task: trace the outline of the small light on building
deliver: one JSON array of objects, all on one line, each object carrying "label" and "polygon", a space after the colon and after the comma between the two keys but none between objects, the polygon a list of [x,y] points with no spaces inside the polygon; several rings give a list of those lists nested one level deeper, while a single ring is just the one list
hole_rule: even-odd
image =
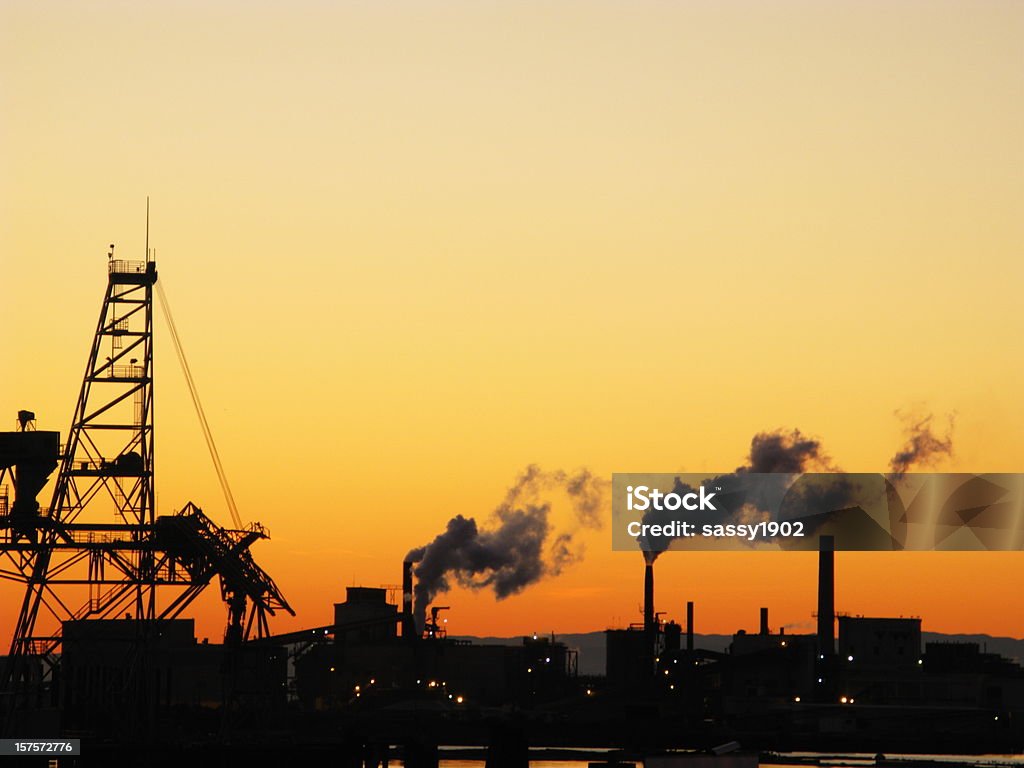
[{"label": "small light on building", "polygon": [[844,704],[848,703],[848,697],[844,696],[843,695],[840,699],[840,703]]},{"label": "small light on building", "polygon": [[330,672],[335,672],[335,667],[333,666],[332,665],[329,669]]},{"label": "small light on building", "polygon": [[593,692],[591,688],[587,688],[586,691],[586,695],[589,696],[593,695]]},{"label": "small light on building", "polygon": [[787,645],[787,641],[783,640],[782,642],[781,640],[781,647],[786,647]]},{"label": "small light on building", "polygon": [[456,703],[461,704],[465,701],[464,700],[463,696],[459,695],[456,699]]},{"label": "small light on building", "polygon": [[551,660],[550,657],[546,657],[545,659],[545,663],[550,663]]},{"label": "small light on building", "polygon": [[801,702],[801,697],[799,696],[795,696],[794,698],[794,702],[797,703]]},{"label": "small light on building", "polygon": [[674,684],[670,684],[669,688],[670,690],[674,690],[675,687]]},{"label": "small light on building", "polygon": [[357,693],[361,690],[361,687],[358,685],[356,685],[354,689]]},{"label": "small light on building", "polygon": [[371,678],[369,682],[370,685],[375,684],[375,678]]},{"label": "small light on building", "polygon": [[918,659],[918,665],[923,665],[923,659]]},{"label": "small light on building", "polygon": [[853,654],[848,656],[848,661],[851,662],[854,660]]},{"label": "small light on building", "polygon": [[823,678],[818,677],[817,681],[819,684],[823,683]]},{"label": "small light on building", "polygon": [[532,667],[529,667],[527,670],[528,673],[532,673]]}]

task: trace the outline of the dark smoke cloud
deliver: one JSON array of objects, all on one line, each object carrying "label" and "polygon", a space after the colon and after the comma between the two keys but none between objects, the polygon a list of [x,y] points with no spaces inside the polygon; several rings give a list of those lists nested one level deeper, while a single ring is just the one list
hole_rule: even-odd
[{"label": "dark smoke cloud", "polygon": [[799,473],[807,471],[841,471],[834,467],[822,448],[820,441],[804,436],[797,428],[787,433],[780,430],[759,433],[752,438],[747,464],[736,468],[735,473]]},{"label": "dark smoke cloud", "polygon": [[[731,473],[718,476],[704,483],[705,487],[715,488],[719,500],[725,502],[736,499],[743,486],[743,503],[727,505],[736,510],[730,519],[724,519],[718,511],[695,511],[687,514],[687,520],[700,526],[706,523],[754,523],[766,518],[768,511],[777,507],[789,484],[791,475],[812,471],[827,472],[840,472],[825,452],[819,440],[806,436],[798,428],[788,432],[781,430],[758,433],[752,439],[746,463],[738,467]],[[805,493],[820,494],[819,503],[841,504],[852,490],[839,481],[824,488],[808,488]],[[653,562],[672,543],[666,537],[657,537],[647,540],[640,538],[647,562]],[[664,525],[676,518],[676,512],[652,509],[645,513],[643,523]],[[697,491],[676,477],[671,491],[680,495]],[[755,473],[765,475],[752,489],[742,476]],[[807,504],[813,504],[816,500],[808,499]]]},{"label": "dark smoke cloud", "polygon": [[[585,470],[570,474],[560,471],[545,471],[531,464],[516,481],[492,515],[492,525],[482,530],[474,519],[458,515],[449,521],[445,530],[426,545],[409,551],[405,559],[415,563],[414,611],[418,628],[423,626],[426,609],[438,595],[451,589],[452,582],[471,589],[491,588],[498,600],[517,593],[546,576],[555,576],[582,556],[582,545],[575,536],[581,529],[599,527],[606,483]],[[566,530],[554,531],[551,519],[551,504],[544,497],[558,490],[568,497],[573,510],[573,521]]]},{"label": "dark smoke cloud", "polygon": [[[755,523],[768,518],[772,510],[785,510],[804,521],[806,534],[812,534],[830,521],[832,512],[857,507],[865,509],[873,505],[884,491],[882,476],[838,474],[843,471],[831,461],[818,439],[808,437],[796,429],[788,432],[780,430],[754,435],[746,462],[732,472],[704,482],[704,486],[714,487],[725,509],[733,510],[727,517],[716,511],[697,511],[687,514],[687,521],[700,525],[707,523]],[[933,416],[907,417],[897,412],[906,422],[907,443],[890,461],[890,471],[897,480],[912,467],[927,465],[952,454],[952,416],[945,436],[939,438],[932,429]],[[641,542],[647,562],[652,562],[672,543],[663,536]],[[644,515],[643,523],[664,524],[676,519],[676,512],[651,509]],[[862,517],[864,536],[875,535],[882,530],[866,517]],[[671,492],[682,495],[696,490],[676,478]],[[758,473],[758,482],[752,487],[741,488],[741,476]],[[808,472],[825,473],[812,477],[806,477],[792,484],[793,476]]]},{"label": "dark smoke cloud", "polygon": [[894,455],[890,462],[890,472],[897,479],[902,478],[913,466],[927,466],[934,463],[940,458],[952,455],[952,442],[953,416],[949,416],[949,424],[944,437],[938,437],[932,430],[933,415],[929,414],[919,417],[908,416],[897,411],[897,416],[902,417],[906,425],[906,442],[903,448]]}]

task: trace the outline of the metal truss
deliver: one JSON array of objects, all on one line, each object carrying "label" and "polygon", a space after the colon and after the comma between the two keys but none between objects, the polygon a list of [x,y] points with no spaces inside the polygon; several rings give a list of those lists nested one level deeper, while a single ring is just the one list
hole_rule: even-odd
[{"label": "metal truss", "polygon": [[[233,643],[269,635],[268,616],[279,610],[294,613],[270,578],[253,560],[248,547],[267,534],[257,523],[242,531],[220,528],[192,503],[173,515],[156,517],[154,484],[153,293],[157,278],[156,263],[115,260],[110,246],[107,288],[66,445],[54,451],[59,435],[52,433],[15,433],[0,433],[0,576],[26,585],[3,682],[11,692],[36,674],[28,659],[41,660],[51,670],[56,665],[63,621],[129,617],[137,620],[141,637],[161,620],[178,617],[217,575],[229,614],[226,642]],[[41,511],[35,497],[59,459],[60,466],[50,507]],[[8,472],[17,480],[15,504],[9,510],[3,481]],[[22,438],[21,434],[51,436],[47,440]]]}]

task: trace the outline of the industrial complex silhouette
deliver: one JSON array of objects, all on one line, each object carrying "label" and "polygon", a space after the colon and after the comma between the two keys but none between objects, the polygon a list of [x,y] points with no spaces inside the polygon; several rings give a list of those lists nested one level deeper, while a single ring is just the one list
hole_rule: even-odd
[{"label": "industrial complex silhouette", "polygon": [[[293,610],[268,573],[256,564],[249,547],[268,533],[258,524],[243,525],[232,504],[233,528],[221,527],[190,501],[172,515],[156,516],[154,500],[153,317],[158,274],[150,252],[141,263],[115,259],[111,247],[103,306],[68,436],[34,429],[35,414],[20,410],[16,430],[0,434],[0,576],[24,584],[24,595],[3,671],[0,710],[4,737],[82,738],[83,756],[60,758],[61,764],[133,764],[143,752],[155,763],[223,761],[228,754],[327,756],[344,765],[381,765],[398,758],[410,766],[436,766],[443,747],[455,745],[493,766],[526,766],[532,748],[562,757],[569,748],[591,748],[609,764],[690,750],[715,759],[715,747],[735,741],[748,750],[975,752],[1019,750],[1024,744],[1024,669],[972,643],[922,643],[921,619],[838,615],[835,604],[835,541],[819,536],[817,632],[801,635],[771,630],[768,609],[762,608],[758,633],[737,632],[726,650],[703,649],[694,630],[694,603],[686,604],[684,622],[669,621],[654,605],[654,562],[644,562],[642,623],[605,631],[605,675],[581,675],[577,649],[551,635],[489,645],[446,635],[443,605],[414,606],[415,562],[403,562],[401,589],[349,587],[328,625],[274,635],[272,617]],[[222,644],[199,641],[186,609],[216,580],[228,615]],[[43,507],[37,498],[55,471],[53,500]],[[176,350],[188,372],[172,322]]]}]

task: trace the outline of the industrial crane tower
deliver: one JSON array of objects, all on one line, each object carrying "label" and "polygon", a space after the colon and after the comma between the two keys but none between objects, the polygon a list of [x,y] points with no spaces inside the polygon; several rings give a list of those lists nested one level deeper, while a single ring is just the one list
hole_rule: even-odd
[{"label": "industrial crane tower", "polygon": [[[221,527],[190,502],[173,515],[156,517],[154,476],[153,295],[158,276],[155,260],[131,261],[115,259],[113,246],[109,247],[107,287],[66,444],[61,448],[57,432],[34,432],[34,413],[20,411],[18,431],[0,434],[0,577],[24,583],[25,589],[7,661],[0,684],[7,710],[20,706],[24,698],[45,699],[39,692],[56,678],[63,622],[90,619],[121,619],[135,621],[140,644],[159,629],[160,620],[177,618],[216,576],[228,609],[226,644],[269,635],[268,616],[279,610],[294,613],[272,580],[254,561],[248,547],[267,533],[259,524],[231,529]],[[49,508],[41,508],[36,498],[56,466],[60,466]],[[4,480],[12,477],[16,496],[10,505]]]}]

